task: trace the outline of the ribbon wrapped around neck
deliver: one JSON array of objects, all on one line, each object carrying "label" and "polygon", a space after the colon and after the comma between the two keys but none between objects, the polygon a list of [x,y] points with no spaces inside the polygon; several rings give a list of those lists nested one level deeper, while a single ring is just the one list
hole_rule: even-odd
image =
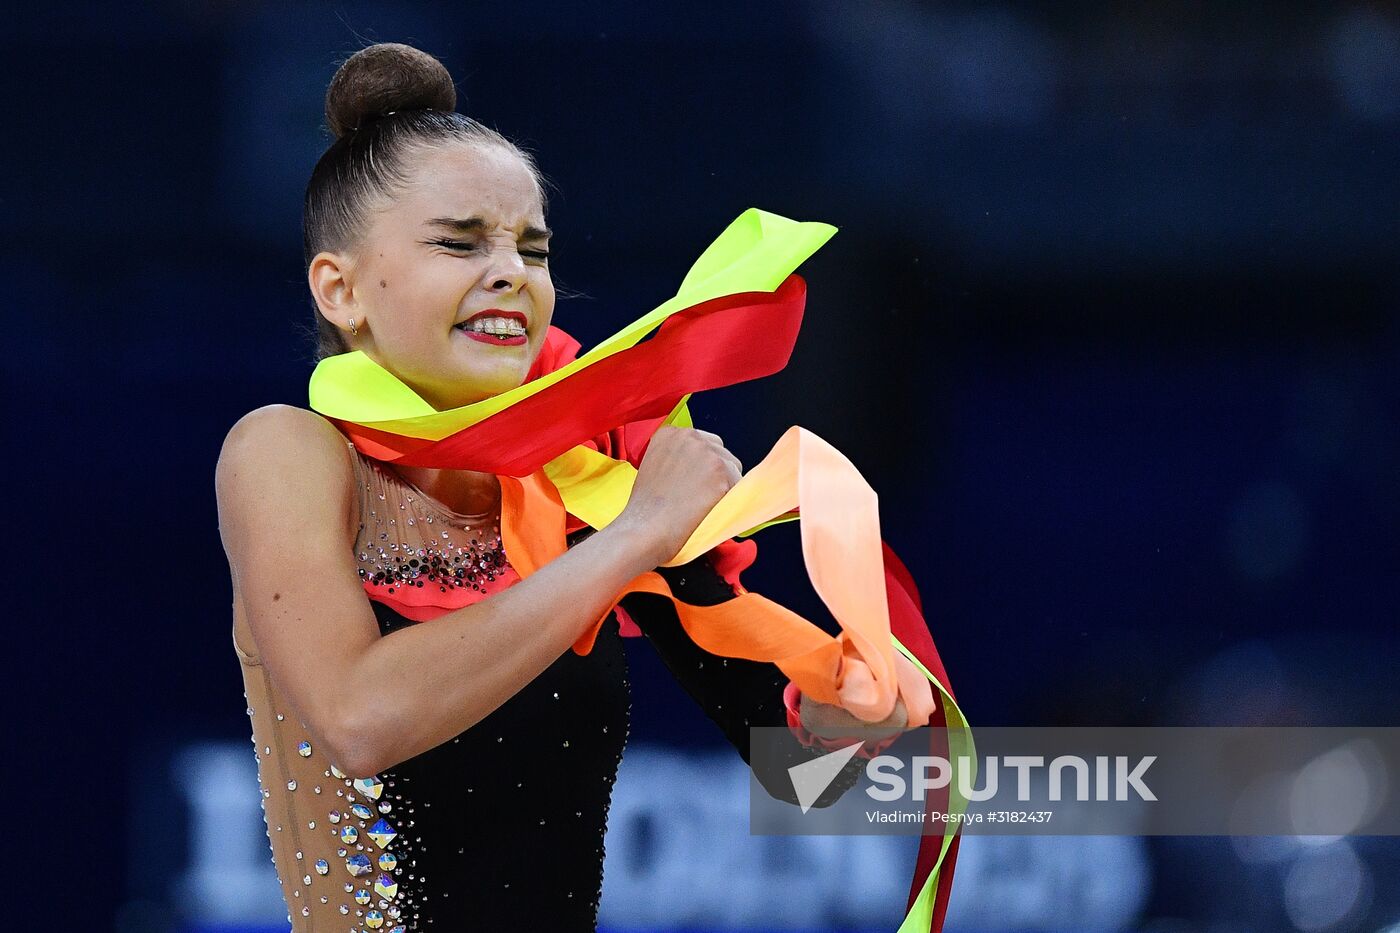
[{"label": "ribbon wrapped around neck", "polygon": [[[399,465],[491,472],[502,481],[502,543],[522,579],[562,553],[570,526],[603,528],[623,511],[649,437],[660,424],[690,425],[687,402],[691,393],[770,375],[787,365],[801,322],[807,287],[792,271],[836,232],[830,225],[794,221],[751,208],[726,229],[691,268],[676,296],[577,358],[578,343],[554,326],[527,381],[514,390],[459,408],[439,412],[360,350],[322,360],[311,377],[310,406],[336,423],[365,455]],[[835,637],[773,601],[736,585],[737,598],[714,606],[694,606],[675,599],[659,573],[644,572],[618,593],[651,592],[673,599],[681,623],[698,646],[717,655],[775,663],[807,697],[842,706],[867,722],[884,719],[903,695],[914,725],[935,721],[959,741],[971,741],[922,616],[917,590],[909,574],[880,537],[877,496],[849,459],[810,431],[796,425],[716,504],[668,566],[679,565],[776,522],[799,519],[804,560],[813,585],[841,628]],[[902,932],[941,928],[958,840],[951,828],[934,854],[932,837],[925,836]],[[598,438],[625,432],[629,443],[624,460],[608,455]],[[579,655],[590,651],[606,612],[573,645]],[[911,681],[908,666],[894,663],[899,650],[927,680]],[[934,709],[926,702],[930,683],[944,700]]]}]

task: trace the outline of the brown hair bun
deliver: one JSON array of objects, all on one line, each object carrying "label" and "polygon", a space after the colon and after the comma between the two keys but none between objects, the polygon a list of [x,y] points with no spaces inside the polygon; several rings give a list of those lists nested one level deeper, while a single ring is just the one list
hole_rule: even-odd
[{"label": "brown hair bun", "polygon": [[456,104],[456,91],[449,72],[437,58],[416,48],[398,43],[380,43],[360,50],[341,65],[329,84],[325,105],[327,125],[336,138],[341,138],[368,122],[389,112],[420,109],[454,111]]}]

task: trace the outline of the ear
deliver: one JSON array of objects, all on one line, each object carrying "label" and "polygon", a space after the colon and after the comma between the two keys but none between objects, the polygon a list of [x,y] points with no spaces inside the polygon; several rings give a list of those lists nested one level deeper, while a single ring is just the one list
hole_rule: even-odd
[{"label": "ear", "polygon": [[348,323],[351,318],[359,319],[361,328],[365,320],[357,307],[353,284],[354,263],[347,254],[322,251],[314,257],[308,268],[308,285],[321,313],[328,321],[348,330]]}]

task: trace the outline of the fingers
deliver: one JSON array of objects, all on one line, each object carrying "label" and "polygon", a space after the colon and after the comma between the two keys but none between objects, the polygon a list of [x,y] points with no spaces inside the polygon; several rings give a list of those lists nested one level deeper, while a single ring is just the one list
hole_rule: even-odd
[{"label": "fingers", "polygon": [[719,435],[697,428],[690,428],[694,435],[707,442],[713,451],[729,466],[730,480],[731,486],[743,476],[743,467],[741,462],[733,453],[724,446],[723,440]]},{"label": "fingers", "polygon": [[803,695],[799,712],[804,728],[821,738],[834,739],[849,737],[869,738],[875,733],[881,737],[902,731],[907,728],[908,714],[901,700],[897,700],[889,716],[877,721],[864,720],[840,706],[821,703]]},{"label": "fingers", "polygon": [[731,474],[731,486],[735,483],[742,477],[743,473],[742,465],[736,456],[727,450],[723,450],[722,455],[729,466]]},{"label": "fingers", "polygon": [[936,710],[936,703],[932,686],[925,675],[900,652],[895,652],[895,667],[897,691],[894,709],[887,715],[880,718],[875,699],[878,694],[868,665],[857,659],[847,658],[838,692],[840,701],[837,707],[855,723],[874,728],[891,728],[910,729],[929,725]]},{"label": "fingers", "polygon": [[932,687],[926,676],[920,671],[901,652],[895,652],[896,675],[899,696],[907,712],[908,721],[906,728],[912,728],[929,725],[936,708]]}]

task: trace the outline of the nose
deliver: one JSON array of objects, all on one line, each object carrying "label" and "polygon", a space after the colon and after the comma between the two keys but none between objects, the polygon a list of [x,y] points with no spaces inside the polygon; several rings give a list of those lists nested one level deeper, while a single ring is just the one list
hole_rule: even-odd
[{"label": "nose", "polygon": [[514,249],[492,250],[494,261],[485,277],[489,288],[492,292],[510,293],[523,287],[527,278],[524,262]]}]

